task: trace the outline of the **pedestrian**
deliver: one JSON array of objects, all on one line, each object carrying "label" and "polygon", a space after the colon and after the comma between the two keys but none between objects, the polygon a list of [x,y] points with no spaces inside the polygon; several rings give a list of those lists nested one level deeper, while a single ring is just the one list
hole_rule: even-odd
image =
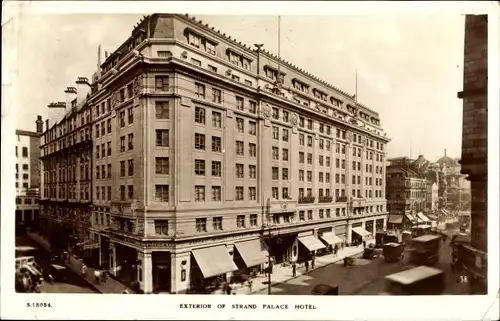
[{"label": "pedestrian", "polygon": [[101,273],[98,269],[95,269],[94,272],[95,281],[98,285],[100,283]]},{"label": "pedestrian", "polygon": [[363,241],[363,248],[366,248],[366,241]]},{"label": "pedestrian", "polygon": [[248,285],[249,291],[251,294],[252,290],[253,280],[251,279],[248,280]]},{"label": "pedestrian", "polygon": [[295,277],[296,277],[296,264],[297,263],[293,262],[292,267],[292,276]]},{"label": "pedestrian", "polygon": [[334,254],[336,257],[339,249],[339,248],[337,244],[335,244],[334,250]]},{"label": "pedestrian", "polygon": [[87,268],[86,264],[82,264],[81,271],[82,276],[85,277],[87,276]]},{"label": "pedestrian", "polygon": [[309,261],[307,260],[306,259],[305,264],[304,262],[306,272],[310,271],[309,270]]},{"label": "pedestrian", "polygon": [[100,269],[101,273],[102,282],[105,283],[106,283],[108,276],[107,271],[103,269]]},{"label": "pedestrian", "polygon": [[315,257],[313,256],[311,260],[311,269],[312,271],[315,267]]},{"label": "pedestrian", "polygon": [[344,247],[345,245],[343,241],[341,244],[341,249],[344,250]]},{"label": "pedestrian", "polygon": [[226,293],[227,295],[231,295],[232,289],[232,288],[231,284],[227,283],[226,286]]}]

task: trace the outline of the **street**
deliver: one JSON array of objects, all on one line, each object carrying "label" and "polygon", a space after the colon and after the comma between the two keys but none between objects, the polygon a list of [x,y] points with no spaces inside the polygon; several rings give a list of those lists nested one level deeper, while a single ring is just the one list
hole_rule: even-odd
[{"label": "street", "polygon": [[[370,260],[362,259],[359,254],[354,267],[344,267],[342,262],[338,262],[313,271],[305,275],[302,275],[285,283],[272,285],[272,295],[310,295],[313,288],[318,284],[325,284],[335,286],[339,286],[339,295],[376,295],[385,291],[385,276],[391,274],[401,271],[407,264],[408,257],[406,254],[404,259],[398,262],[392,263],[388,263],[384,261],[383,256]],[[441,245],[440,256],[440,260],[436,267],[446,272],[446,288],[444,294],[467,294],[467,285],[457,283],[457,276],[453,276],[450,269],[451,255],[451,250],[448,239],[447,243]],[[267,295],[267,288],[253,294],[263,295]]]},{"label": "street", "polygon": [[50,270],[50,264],[48,260],[48,253],[36,243],[30,239],[24,234],[18,234],[15,241],[17,247],[32,247],[37,249],[20,255],[16,252],[16,257],[27,255],[28,256],[34,256],[37,264],[43,269],[44,280],[42,287],[42,292],[51,293],[98,293],[95,289],[90,286],[85,280],[68,268],[65,272],[66,278],[64,281],[58,280],[52,283],[47,281],[48,280],[47,275]]}]

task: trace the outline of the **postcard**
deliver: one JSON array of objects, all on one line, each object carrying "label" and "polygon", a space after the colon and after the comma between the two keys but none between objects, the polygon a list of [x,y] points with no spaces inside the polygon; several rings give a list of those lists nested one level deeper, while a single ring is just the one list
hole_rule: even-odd
[{"label": "postcard", "polygon": [[439,2],[121,2],[41,2],[4,2],[2,21],[2,317],[16,319],[198,319],[383,320],[498,319],[498,197],[499,3]]}]

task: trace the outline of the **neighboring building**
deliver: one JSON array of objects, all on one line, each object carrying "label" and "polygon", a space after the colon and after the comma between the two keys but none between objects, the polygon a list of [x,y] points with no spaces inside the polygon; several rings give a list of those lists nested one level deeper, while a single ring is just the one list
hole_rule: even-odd
[{"label": "neighboring building", "polygon": [[[122,46],[108,56],[94,77],[89,98],[64,119],[44,133],[43,162],[52,163],[44,175],[54,172],[47,188],[52,197],[44,197],[51,222],[62,221],[73,227],[80,222],[68,218],[68,212],[81,204],[79,173],[71,185],[61,182],[56,174],[61,170],[62,155],[82,142],[79,135],[92,123],[92,133],[85,141],[84,150],[94,147],[90,164],[91,181],[85,180],[85,188],[91,186],[91,196],[83,198],[85,206],[91,200],[94,210],[86,209],[83,218],[86,230],[97,236],[100,246],[99,263],[123,282],[137,286],[146,293],[154,291],[180,293],[191,291],[203,278],[205,285],[220,275],[224,278],[237,269],[241,271],[267,261],[266,255],[253,256],[263,239],[275,261],[307,259],[311,251],[325,245],[318,239],[328,233],[349,244],[357,234],[372,234],[385,227],[387,218],[385,191],[385,146],[389,141],[381,128],[378,113],[354,101],[352,96],[282,60],[260,48],[253,50],[187,16],[168,14],[154,14],[143,19]],[[78,171],[82,156],[67,161]],[[69,198],[63,191],[76,192],[75,200]],[[86,122],[80,122],[85,113]]]},{"label": "neighboring building", "polygon": [[488,147],[487,143],[488,129],[488,104],[487,100],[488,70],[488,42],[488,15],[466,15],[465,22],[464,69],[464,82],[463,89],[457,96],[463,100],[462,156],[461,161],[461,173],[467,176],[467,180],[471,181],[471,245],[463,247],[463,251],[459,251],[459,261],[463,262],[465,269],[468,274],[472,292],[487,294],[487,256],[488,250],[487,246],[488,238],[487,220],[488,214],[487,208],[488,182]]},{"label": "neighboring building", "polygon": [[86,100],[87,96],[90,91],[90,85],[86,77],[79,77],[76,82],[76,87],[68,87],[65,91],[65,102],[52,103],[48,105],[50,115],[46,121],[46,129],[42,135],[41,156],[42,165],[41,212],[41,226],[48,235],[52,248],[71,248],[80,255],[88,257],[90,261],[98,262],[98,235],[92,232],[91,228],[92,182],[92,121],[90,108]]},{"label": "neighboring building", "polygon": [[470,209],[470,183],[466,180],[465,175],[461,174],[461,166],[458,160],[447,156],[445,149],[444,155],[436,162],[440,167],[446,194],[446,202],[443,208],[453,211],[465,211]]},{"label": "neighboring building", "polygon": [[21,130],[16,130],[17,141],[15,149],[16,155],[16,223],[22,223],[31,224],[38,221],[39,209],[40,163],[39,159],[40,153],[40,138],[43,128],[43,122],[41,116],[38,116],[36,122],[36,132]]},{"label": "neighboring building", "polygon": [[439,189],[437,183],[431,181],[427,181],[426,200],[426,205],[425,210],[428,212],[435,213],[438,209],[439,193]]}]

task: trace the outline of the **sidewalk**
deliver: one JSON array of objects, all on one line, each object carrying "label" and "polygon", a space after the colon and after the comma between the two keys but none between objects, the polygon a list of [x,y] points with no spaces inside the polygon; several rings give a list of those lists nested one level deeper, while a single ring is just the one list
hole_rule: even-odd
[{"label": "sidewalk", "polygon": [[[87,275],[83,276],[81,273],[81,268],[83,264],[82,259],[78,258],[78,259],[71,255],[69,260],[66,264],[71,270],[81,277],[86,281],[94,288],[101,293],[123,293],[126,289],[130,294],[134,294],[135,292],[121,283],[117,281],[110,276],[108,276],[106,283],[97,283],[95,279],[94,273],[94,269],[90,267],[87,268]],[[38,233],[31,232],[27,232],[28,237],[40,245],[46,250],[49,251],[50,249],[50,245],[46,238],[42,235]]]},{"label": "sidewalk", "polygon": [[[354,246],[345,248],[338,251],[337,256],[334,257],[333,254],[329,254],[322,256],[316,258],[315,265],[315,269],[321,268],[339,261],[341,261],[346,257],[359,254],[363,252],[363,246],[361,245],[358,247]],[[287,266],[275,265],[272,276],[272,284],[286,283],[288,281],[304,274],[306,274],[304,264],[297,264],[296,277],[293,277],[292,270],[292,266]],[[251,292],[246,284],[240,284],[236,285],[235,294],[249,294],[261,291],[267,288],[267,275],[260,275],[253,279],[252,290]],[[312,272],[311,268],[308,272]]]}]

